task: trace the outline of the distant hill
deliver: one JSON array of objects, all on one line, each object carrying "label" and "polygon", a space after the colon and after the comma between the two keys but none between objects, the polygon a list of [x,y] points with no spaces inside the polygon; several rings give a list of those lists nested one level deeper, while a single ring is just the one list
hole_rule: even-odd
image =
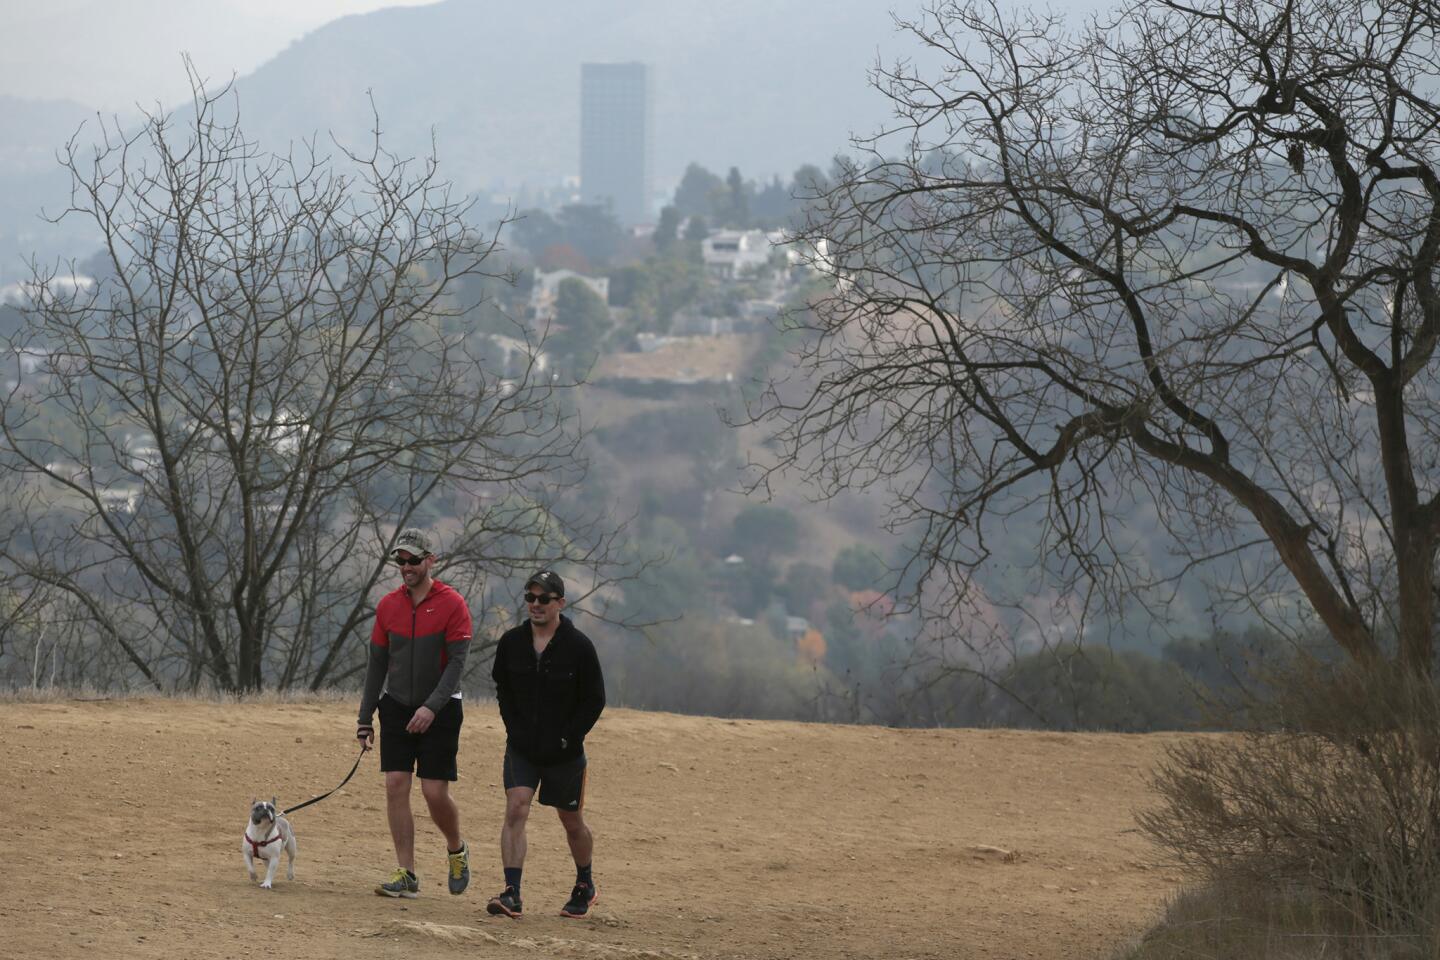
[{"label": "distant hill", "polygon": [[68,100],[32,100],[0,95],[0,128],[6,132],[0,140],[0,172],[6,175],[49,173],[55,168],[55,153],[84,122],[94,117],[94,111],[87,106]]},{"label": "distant hill", "polygon": [[916,51],[896,35],[887,4],[869,0],[838,0],[822,6],[755,0],[709,5],[647,0],[605,5],[588,0],[553,0],[547,3],[448,0],[430,6],[390,9],[340,19],[304,37],[239,83],[247,130],[272,147],[286,139],[332,130],[351,143],[362,140],[373,124],[365,91],[373,91],[388,142],[400,153],[425,151],[433,128],[449,175],[464,186],[551,184],[578,171],[580,63],[639,60],[653,65],[656,131],[654,160],[657,177],[678,177],[691,160],[721,172],[736,164],[748,176],[789,175],[804,162],[823,163],[846,146],[850,132],[870,132],[884,117],[887,105],[866,81],[879,49]]},{"label": "distant hill", "polygon": [[[327,147],[331,132],[346,146],[363,146],[374,124],[367,91],[378,108],[387,149],[404,156],[424,154],[435,137],[444,175],[467,190],[518,193],[521,184],[547,188],[578,172],[580,66],[583,62],[644,61],[654,68],[654,175],[660,185],[678,178],[695,160],[722,174],[733,164],[749,178],[788,177],[804,162],[825,165],[853,133],[871,133],[886,117],[886,102],[866,81],[877,54],[919,53],[895,31],[887,2],[838,0],[822,6],[753,0],[714,5],[635,0],[610,5],[581,0],[522,3],[509,0],[447,0],[429,6],[388,9],[342,18],[308,34],[238,83],[243,129],[267,149],[282,152],[288,142],[317,136]],[[54,231],[35,220],[37,210],[65,200],[68,181],[53,168],[54,152],[91,113],[81,104],[0,99],[0,283],[18,278],[17,254],[86,256],[92,251],[74,227]],[[229,80],[195,64],[212,88]]]},{"label": "distant hill", "polygon": [[69,178],[59,167],[55,156],[84,123],[93,128],[94,110],[69,100],[30,100],[0,95],[0,175],[0,285],[16,281],[22,276],[21,258],[37,254],[44,261],[63,253],[84,256],[95,245],[80,223],[70,220],[55,228],[40,219],[41,212],[58,213],[68,196]]}]

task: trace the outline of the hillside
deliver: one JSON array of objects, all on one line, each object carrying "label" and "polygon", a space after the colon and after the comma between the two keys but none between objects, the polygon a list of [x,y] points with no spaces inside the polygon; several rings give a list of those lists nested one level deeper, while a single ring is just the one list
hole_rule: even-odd
[{"label": "hillside", "polygon": [[346,790],[293,816],[300,851],[296,879],[267,892],[247,880],[238,848],[249,802],[259,794],[289,806],[335,785],[352,763],[350,701],[271,704],[132,699],[0,704],[0,802],[9,818],[1,844],[10,895],[0,900],[0,917],[13,955],[68,958],[463,957],[697,958],[977,958],[1053,960],[1105,957],[1152,922],[1175,879],[1144,866],[1150,851],[1134,830],[1130,811],[1147,802],[1143,776],[1171,737],[891,729],[721,720],[615,710],[605,715],[593,736],[589,817],[597,839],[596,874],[601,894],[593,920],[562,920],[557,914],[572,879],[562,833],[547,809],[532,816],[523,921],[492,919],[482,905],[497,890],[501,739],[494,704],[471,702],[461,745],[461,781],[454,787],[472,849],[473,885],[461,898],[444,892],[443,845],[415,791],[422,897],[413,901],[383,900],[369,891],[392,866],[378,766],[370,755]]},{"label": "hillside", "polygon": [[802,163],[825,164],[836,151],[846,150],[850,133],[869,133],[889,116],[885,100],[868,87],[867,74],[879,53],[916,52],[896,36],[888,6],[862,0],[839,0],[819,15],[811,6],[745,0],[712,9],[655,0],[608,4],[561,0],[544,5],[450,0],[425,6],[387,9],[337,20],[302,38],[239,83],[248,132],[275,150],[277,141],[333,130],[344,139],[363,138],[374,127],[366,92],[373,92],[390,149],[403,155],[426,151],[434,132],[446,174],[468,188],[500,183],[547,188],[578,172],[580,63],[642,60],[654,67],[654,170],[658,178],[677,178],[692,160],[722,171],[736,163],[748,176],[790,175]]},{"label": "hillside", "polygon": [[[802,163],[826,164],[835,153],[848,150],[850,134],[870,134],[889,117],[886,100],[869,87],[867,73],[877,59],[917,52],[896,33],[888,6],[863,0],[838,0],[820,15],[810,6],[745,0],[709,10],[658,0],[637,0],[621,5],[561,0],[546,5],[448,0],[343,17],[305,35],[236,83],[244,132],[266,150],[284,154],[290,145],[313,139],[322,151],[333,150],[332,139],[363,152],[379,117],[388,151],[409,158],[438,149],[442,175],[467,191],[500,191],[497,210],[579,174],[580,65],[585,62],[644,61],[653,68],[655,188],[667,190],[692,161],[723,172],[732,164],[754,178],[789,177]],[[70,181],[56,169],[55,153],[87,118],[81,145],[101,138],[93,112],[75,103],[0,98],[0,118],[8,121],[0,153],[0,286],[26,276],[23,256],[87,258],[100,243],[81,222],[44,225],[37,212],[64,208]],[[194,66],[213,91],[230,79],[226,71],[199,58]],[[183,124],[189,102],[163,104]],[[176,50],[176,79],[184,79]]]},{"label": "hillside", "polygon": [[46,222],[41,215],[58,216],[69,197],[70,176],[60,169],[57,158],[69,139],[86,123],[89,136],[95,136],[95,113],[82,105],[68,101],[35,101],[0,95],[0,127],[6,135],[0,139],[0,288],[28,275],[22,258],[38,254],[43,264],[62,254],[82,258],[100,245],[95,232],[73,217],[56,224]]}]

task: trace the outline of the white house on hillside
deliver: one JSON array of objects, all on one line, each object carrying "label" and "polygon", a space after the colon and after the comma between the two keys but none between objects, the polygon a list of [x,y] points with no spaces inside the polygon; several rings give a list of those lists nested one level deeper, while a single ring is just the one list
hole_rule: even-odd
[{"label": "white house on hillside", "polygon": [[767,263],[772,252],[772,245],[776,237],[759,230],[717,230],[710,233],[702,243],[702,256],[706,269],[719,277],[728,279],[737,277],[745,272],[756,269]]}]

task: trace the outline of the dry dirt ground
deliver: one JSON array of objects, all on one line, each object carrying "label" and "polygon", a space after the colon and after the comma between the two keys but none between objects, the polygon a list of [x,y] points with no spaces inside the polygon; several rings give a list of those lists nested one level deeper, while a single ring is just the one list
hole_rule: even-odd
[{"label": "dry dirt ground", "polygon": [[550,810],[537,807],[531,819],[522,921],[489,917],[483,905],[502,886],[497,843],[503,805],[499,780],[503,742],[494,704],[468,700],[456,794],[472,850],[472,887],[458,898],[446,891],[444,845],[415,790],[420,898],[391,901],[371,891],[394,868],[375,753],[342,792],[292,815],[299,845],[296,879],[268,892],[247,880],[239,848],[251,797],[277,795],[287,807],[334,787],[352,764],[353,703],[225,703],[157,699],[0,703],[0,858],[3,862],[0,956],[33,958],[467,958],[616,960],[758,958],[1039,958],[1057,960],[1109,956],[1156,919],[1177,878],[1148,864],[1153,853],[1133,828],[1132,811],[1149,803],[1144,777],[1169,737],[960,730],[908,730],[728,720],[608,710],[592,736],[588,817],[596,836],[595,873],[601,895],[591,918],[577,922],[557,916],[574,878],[562,831]]}]

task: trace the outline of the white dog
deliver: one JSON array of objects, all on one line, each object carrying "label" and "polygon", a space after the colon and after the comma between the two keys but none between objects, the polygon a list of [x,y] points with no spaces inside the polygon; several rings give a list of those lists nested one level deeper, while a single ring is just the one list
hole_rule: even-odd
[{"label": "white dog", "polygon": [[288,854],[287,879],[294,880],[294,863],[297,853],[297,845],[293,831],[288,821],[279,814],[275,798],[268,802],[255,799],[250,810],[250,818],[242,839],[242,852],[249,877],[253,881],[257,879],[254,860],[258,857],[267,862],[266,876],[260,886],[265,889],[272,889],[272,884],[279,865],[282,848]]}]

